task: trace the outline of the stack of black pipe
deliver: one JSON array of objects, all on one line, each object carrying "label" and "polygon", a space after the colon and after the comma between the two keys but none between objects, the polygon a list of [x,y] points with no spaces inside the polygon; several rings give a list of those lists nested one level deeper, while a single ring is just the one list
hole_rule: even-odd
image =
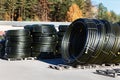
[{"label": "stack of black pipe", "polygon": [[5,47],[6,45],[5,51],[7,58],[13,58],[17,59],[26,58],[31,56],[31,41],[32,43],[30,32],[29,30],[8,30],[6,33],[6,42]]},{"label": "stack of black pipe", "polygon": [[0,58],[4,58],[5,52],[5,39],[1,39],[0,44]]},{"label": "stack of black pipe", "polygon": [[71,64],[71,65],[86,64],[99,64],[108,63],[106,64],[113,63],[120,63],[120,24],[118,23],[114,23],[114,24],[105,20],[89,19],[78,19],[73,22],[72,23],[68,28],[62,40],[61,51],[62,56],[65,62]]},{"label": "stack of black pipe", "polygon": [[32,35],[32,25],[25,25],[24,28],[25,30],[29,30],[30,32],[31,37]]},{"label": "stack of black pipe", "polygon": [[32,55],[33,57],[37,57],[41,59],[49,58],[53,58],[56,52],[56,48],[57,40],[56,30],[54,26],[55,25],[40,25],[36,24],[38,25],[32,25],[32,35],[33,39],[32,50]]},{"label": "stack of black pipe", "polygon": [[120,22],[116,23],[114,23],[113,26],[114,33],[115,37],[115,41],[114,44],[113,49],[116,54],[115,53],[116,56],[112,59],[112,63],[120,63]]},{"label": "stack of black pipe", "polygon": [[59,25],[58,30],[60,31],[57,32],[58,38],[57,51],[59,52],[57,53],[59,58],[61,56],[60,51],[61,53],[61,45],[62,39],[67,29],[68,25]]}]

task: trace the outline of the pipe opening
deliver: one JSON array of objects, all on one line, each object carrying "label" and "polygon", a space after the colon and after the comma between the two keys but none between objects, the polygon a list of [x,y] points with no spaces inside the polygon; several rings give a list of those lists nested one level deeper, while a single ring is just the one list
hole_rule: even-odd
[{"label": "pipe opening", "polygon": [[75,22],[72,26],[73,30],[72,28],[71,33],[69,41],[70,42],[69,47],[69,53],[71,58],[75,58],[79,56],[81,52],[84,48],[86,41],[87,33],[86,28],[84,24],[80,22]]}]

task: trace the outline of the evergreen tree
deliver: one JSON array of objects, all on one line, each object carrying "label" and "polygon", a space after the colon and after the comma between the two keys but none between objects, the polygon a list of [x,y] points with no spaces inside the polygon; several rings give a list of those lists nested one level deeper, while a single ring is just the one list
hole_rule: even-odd
[{"label": "evergreen tree", "polygon": [[51,10],[50,15],[51,13],[50,18],[51,16],[51,21],[66,21],[66,15],[68,10],[71,5],[71,1],[65,0],[58,0],[54,2],[52,2],[52,4],[50,6]]},{"label": "evergreen tree", "polygon": [[38,16],[41,21],[49,21],[49,15],[48,17],[50,10],[48,6],[48,1],[46,0],[38,0],[38,2],[34,9],[34,11],[35,11],[37,16]]},{"label": "evergreen tree", "polygon": [[[66,14],[67,16],[67,11],[68,11],[70,6],[74,3],[78,5],[82,13],[83,13],[82,16],[88,18],[93,18],[92,8],[93,6],[91,2],[91,0],[0,0],[0,20],[12,20],[10,21],[15,20],[15,21],[20,20],[35,20],[39,21],[37,20],[46,21],[67,21]],[[100,19],[104,19],[115,22],[118,21],[120,21],[120,15],[118,15],[113,11],[108,11],[106,7],[101,3],[98,6],[98,13],[97,18]]]},{"label": "evergreen tree", "polygon": [[92,18],[92,10],[91,12],[92,5],[91,0],[85,0],[84,4],[83,13],[84,17],[88,18]]},{"label": "evergreen tree", "polygon": [[4,18],[4,16],[3,16],[5,13],[6,12],[4,8],[5,8],[4,3],[5,5],[6,0],[0,0],[0,20],[3,20]]},{"label": "evergreen tree", "polygon": [[4,13],[6,13],[10,16],[10,20],[13,20],[14,14],[13,14],[16,7],[15,4],[16,4],[16,0],[6,0],[4,4],[3,3],[4,9],[6,12]]},{"label": "evergreen tree", "polygon": [[[26,2],[25,1],[24,18],[26,20],[28,19],[28,20],[33,20],[34,17],[36,12],[35,11],[37,11],[37,9],[35,9],[38,2],[38,0],[26,0]],[[35,11],[34,11],[35,10]]]},{"label": "evergreen tree", "polygon": [[98,6],[98,19],[106,19],[106,16],[107,12],[108,12],[106,7],[104,7],[104,6],[101,2]]}]

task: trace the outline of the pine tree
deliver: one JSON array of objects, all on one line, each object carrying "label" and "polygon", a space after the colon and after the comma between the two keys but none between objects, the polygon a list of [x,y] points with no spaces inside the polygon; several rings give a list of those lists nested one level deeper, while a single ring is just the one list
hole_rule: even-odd
[{"label": "pine tree", "polygon": [[66,21],[66,14],[68,10],[71,5],[71,1],[65,0],[57,0],[53,2],[52,3],[50,6],[51,10],[50,15],[51,13],[50,18],[51,16],[51,21]]},{"label": "pine tree", "polygon": [[48,1],[46,0],[39,0],[37,5],[35,7],[34,11],[35,11],[37,16],[38,16],[41,21],[49,21],[49,15],[48,17],[50,10],[48,6]]},{"label": "pine tree", "polygon": [[[37,4],[38,2],[38,0],[26,0],[25,4],[24,13],[24,19],[27,20],[25,19],[33,20],[34,18],[34,16],[36,12],[38,10],[36,9],[35,9]],[[34,10],[35,10],[36,10],[35,12]]]},{"label": "pine tree", "polygon": [[83,13],[84,17],[89,18],[93,17],[92,16],[92,10],[91,12],[92,5],[91,0],[85,0],[84,4]]},{"label": "pine tree", "polygon": [[101,2],[98,6],[98,19],[105,19],[106,17],[107,12],[108,12],[106,7],[104,7],[104,6]]},{"label": "pine tree", "polygon": [[4,16],[3,16],[5,13],[6,12],[4,8],[5,8],[4,3],[5,5],[6,0],[0,0],[0,20],[4,20]]},{"label": "pine tree", "polygon": [[8,14],[10,16],[10,20],[14,20],[13,19],[14,14],[12,13],[14,13],[16,0],[6,0],[4,4],[2,5],[4,5],[4,9]]}]

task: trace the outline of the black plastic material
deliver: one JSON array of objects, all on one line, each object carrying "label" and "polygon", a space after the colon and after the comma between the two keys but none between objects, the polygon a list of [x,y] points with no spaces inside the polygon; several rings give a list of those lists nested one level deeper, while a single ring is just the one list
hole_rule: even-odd
[{"label": "black plastic material", "polygon": [[72,22],[72,23],[68,28],[62,40],[61,50],[62,56],[65,62],[73,65],[78,64],[94,64],[111,63],[116,63],[120,62],[120,58],[119,54],[120,48],[120,26],[117,25],[119,24],[113,24],[105,20],[89,19],[79,19]]},{"label": "black plastic material", "polygon": [[50,25],[40,24],[42,25],[35,24],[37,25],[32,25],[33,29],[32,32],[38,32],[42,34],[55,34],[56,33],[56,29],[55,29],[54,25]]},{"label": "black plastic material", "polygon": [[40,24],[42,25],[37,24],[33,25],[32,26],[32,30],[33,28],[32,33],[33,40],[32,47],[32,56],[35,57],[40,57],[38,58],[44,57],[39,55],[44,55],[45,53],[49,54],[48,53],[51,55],[55,55],[54,54],[56,51],[56,46],[58,38],[56,33],[56,29],[55,29],[54,25],[48,24],[50,25]]},{"label": "black plastic material", "polygon": [[68,29],[66,28],[70,25],[59,25],[58,30],[59,28],[59,32],[64,32]]},{"label": "black plastic material", "polygon": [[48,37],[50,36],[46,37],[33,37],[33,42],[35,43],[37,43],[40,44],[38,43],[43,44],[52,44],[57,42],[57,37],[56,36],[52,37]]},{"label": "black plastic material", "polygon": [[31,36],[13,36],[15,37],[12,36],[8,37],[5,38],[11,42],[32,42]]},{"label": "black plastic material", "polygon": [[10,30],[6,32],[6,41],[5,45],[6,49],[5,47],[5,54],[6,52],[5,58],[14,58],[14,59],[18,58],[23,59],[21,58],[31,57],[31,47],[32,39],[30,34],[31,34],[29,30]]},{"label": "black plastic material", "polygon": [[6,32],[6,36],[29,36],[30,35],[30,31],[29,30],[25,30],[21,29],[22,30],[9,30]]}]

